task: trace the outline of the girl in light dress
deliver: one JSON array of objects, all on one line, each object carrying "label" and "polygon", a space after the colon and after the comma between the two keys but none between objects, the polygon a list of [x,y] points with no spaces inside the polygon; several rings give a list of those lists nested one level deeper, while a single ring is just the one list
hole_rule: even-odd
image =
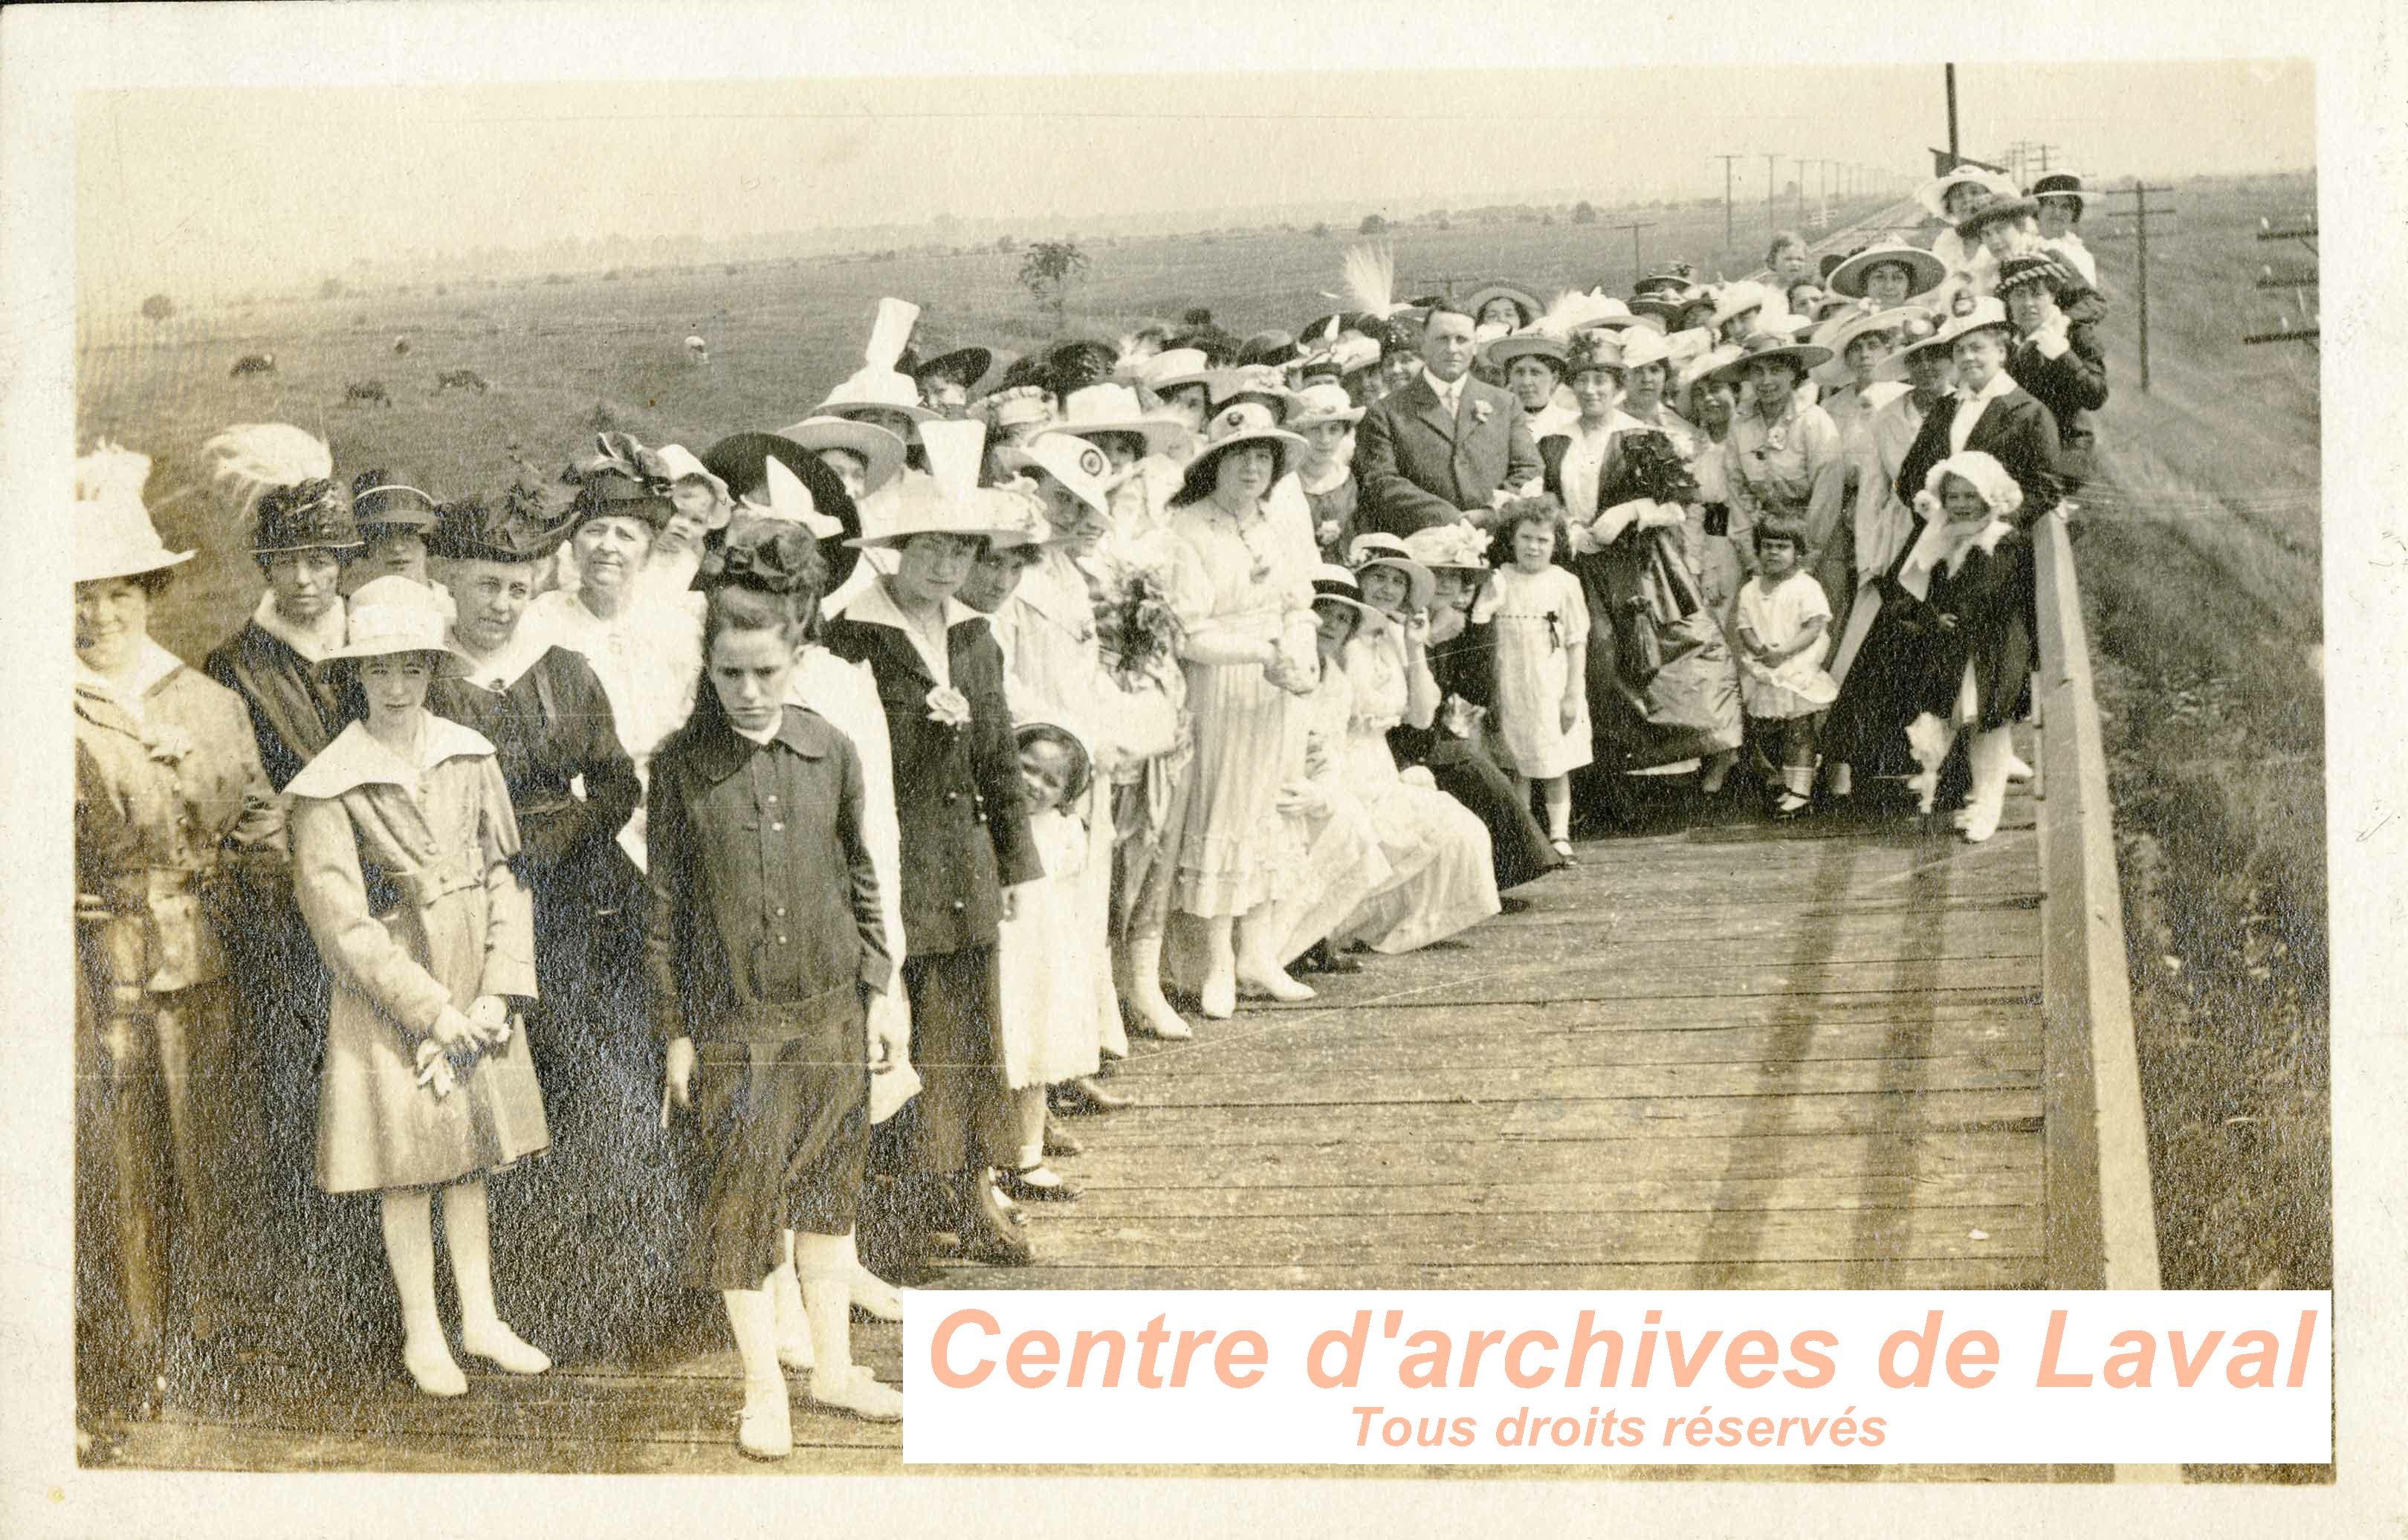
[{"label": "girl in light dress", "polygon": [[1552,847],[1559,857],[1570,858],[1570,772],[1593,762],[1593,748],[1586,697],[1585,655],[1590,619],[1578,578],[1553,561],[1562,525],[1561,509],[1553,497],[1519,498],[1502,510],[1502,527],[1512,548],[1512,564],[1499,569],[1472,612],[1472,621],[1493,624],[1496,641],[1497,722],[1504,756],[1524,797],[1533,780],[1541,787]]},{"label": "girl in light dress", "polygon": [[1098,1043],[1092,1028],[1093,973],[1102,936],[1089,933],[1079,892],[1090,856],[1091,831],[1070,810],[1082,805],[1094,772],[1091,756],[1071,731],[1053,723],[1030,722],[1014,731],[1032,840],[1044,868],[1044,876],[1021,887],[1014,912],[1001,923],[997,952],[1005,1074],[1013,1096],[1020,1139],[1019,1163],[998,1174],[997,1187],[1014,1200],[1075,1202],[1083,1190],[1044,1164],[1049,1088],[1096,1073],[1099,1067]]},{"label": "girl in light dress", "polygon": [[507,787],[490,741],[427,710],[423,702],[437,671],[457,658],[445,644],[446,619],[430,589],[405,577],[385,577],[362,586],[351,601],[347,642],[328,655],[355,669],[366,717],[349,726],[288,784],[296,900],[336,981],[320,1085],[317,1175],[326,1192],[378,1192],[384,1245],[404,1317],[404,1366],[427,1395],[459,1397],[468,1386],[446,1342],[436,1302],[431,1200],[442,1191],[446,1241],[462,1312],[461,1346],[513,1374],[541,1374],[551,1360],[501,1320],[494,1298],[486,1178],[549,1145],[538,1080],[518,1021],[537,994],[530,894],[511,867],[521,846]]},{"label": "girl in light dress", "polygon": [[1809,807],[1816,768],[1816,736],[1821,714],[1838,696],[1837,686],[1821,665],[1830,648],[1831,609],[1819,583],[1802,568],[1807,534],[1799,521],[1777,516],[1762,520],[1755,527],[1755,546],[1760,570],[1742,587],[1737,605],[1736,640],[1741,661],[1742,698],[1750,736],[1757,741],[1759,759],[1777,754],[1781,782],[1771,805],[1776,817],[1794,818]]}]

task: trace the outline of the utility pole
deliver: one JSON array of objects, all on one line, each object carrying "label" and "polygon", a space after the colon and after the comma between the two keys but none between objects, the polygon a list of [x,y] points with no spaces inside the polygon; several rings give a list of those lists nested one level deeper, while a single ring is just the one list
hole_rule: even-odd
[{"label": "utility pole", "polygon": [[1780,156],[1767,153],[1768,170],[1767,210],[1768,221],[1767,238],[1778,230],[1776,166]]},{"label": "utility pole", "polygon": [[1953,168],[1960,154],[1956,66],[1951,63],[1944,65],[1948,146]]},{"label": "utility pole", "polygon": [[1633,258],[1633,283],[1645,275],[1645,269],[1642,265],[1641,232],[1646,229],[1655,227],[1656,222],[1634,222],[1614,226],[1616,228],[1628,231],[1631,237]]},{"label": "utility pole", "polygon": [[1732,212],[1733,209],[1733,163],[1742,156],[1735,154],[1724,154],[1713,158],[1722,159],[1726,166],[1726,231],[1725,251],[1730,251],[1735,245]]},{"label": "utility pole", "polygon": [[2129,188],[2110,190],[2109,196],[2128,196],[2133,199],[2132,209],[2114,210],[2114,218],[2132,220],[2135,257],[2140,375],[2140,387],[2144,394],[2151,392],[2149,306],[2148,288],[2149,260],[2149,223],[2153,212],[2162,220],[2177,211],[2162,203],[2153,210],[2148,202],[2148,194],[2171,193],[2171,187],[2150,187],[2136,177]]}]

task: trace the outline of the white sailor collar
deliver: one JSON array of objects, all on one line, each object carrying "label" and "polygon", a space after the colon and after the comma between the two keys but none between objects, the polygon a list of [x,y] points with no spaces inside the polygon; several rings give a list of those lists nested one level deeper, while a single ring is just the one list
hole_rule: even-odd
[{"label": "white sailor collar", "polygon": [[491,756],[495,752],[490,741],[473,729],[429,712],[421,746],[421,762],[413,766],[371,735],[363,722],[351,722],[285,788],[292,796],[328,800],[362,785],[383,784],[413,788],[427,771],[452,757]]}]

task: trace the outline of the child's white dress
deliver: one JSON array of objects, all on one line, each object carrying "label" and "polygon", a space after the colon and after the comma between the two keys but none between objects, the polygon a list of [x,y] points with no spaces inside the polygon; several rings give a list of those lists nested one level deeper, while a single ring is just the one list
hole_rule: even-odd
[{"label": "child's white dress", "polygon": [[1056,809],[1031,814],[1028,828],[1046,875],[1017,889],[1015,914],[999,925],[997,962],[1006,1083],[1014,1089],[1054,1084],[1097,1072],[1100,1049],[1096,1030],[1096,943],[1078,922],[1074,898],[1088,842],[1087,828]]},{"label": "child's white dress", "polygon": [[1748,716],[1760,719],[1785,719],[1813,714],[1833,703],[1839,688],[1822,665],[1832,646],[1829,626],[1832,612],[1820,583],[1801,567],[1769,587],[1762,574],[1750,579],[1741,589],[1736,608],[1738,626],[1769,647],[1790,646],[1810,622],[1819,617],[1826,626],[1812,645],[1771,669],[1742,652],[1741,669],[1743,709]]},{"label": "child's white dress", "polygon": [[[1585,644],[1591,625],[1580,582],[1570,569],[1556,565],[1530,574],[1510,565],[1498,570],[1473,610],[1472,622],[1493,624],[1496,651],[1497,683],[1495,715],[1498,743],[1507,767],[1530,779],[1550,779],[1593,763],[1593,744],[1585,684],[1570,679],[1570,646]],[[1577,686],[1577,714],[1569,731],[1561,726],[1561,706],[1568,687]]]}]

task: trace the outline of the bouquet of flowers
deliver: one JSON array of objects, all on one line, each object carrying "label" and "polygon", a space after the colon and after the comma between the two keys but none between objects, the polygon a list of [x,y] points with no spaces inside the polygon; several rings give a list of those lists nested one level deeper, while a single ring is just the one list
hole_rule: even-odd
[{"label": "bouquet of flowers", "polygon": [[1180,628],[1161,574],[1148,566],[1130,564],[1121,567],[1106,587],[1096,612],[1098,643],[1109,668],[1127,684],[1150,675],[1172,658]]},{"label": "bouquet of flowers", "polygon": [[1650,500],[1661,503],[1686,504],[1698,497],[1698,484],[1669,437],[1660,431],[1624,432],[1615,446],[1619,468],[1612,482],[1599,497],[1600,507],[1611,507],[1630,500]]}]

